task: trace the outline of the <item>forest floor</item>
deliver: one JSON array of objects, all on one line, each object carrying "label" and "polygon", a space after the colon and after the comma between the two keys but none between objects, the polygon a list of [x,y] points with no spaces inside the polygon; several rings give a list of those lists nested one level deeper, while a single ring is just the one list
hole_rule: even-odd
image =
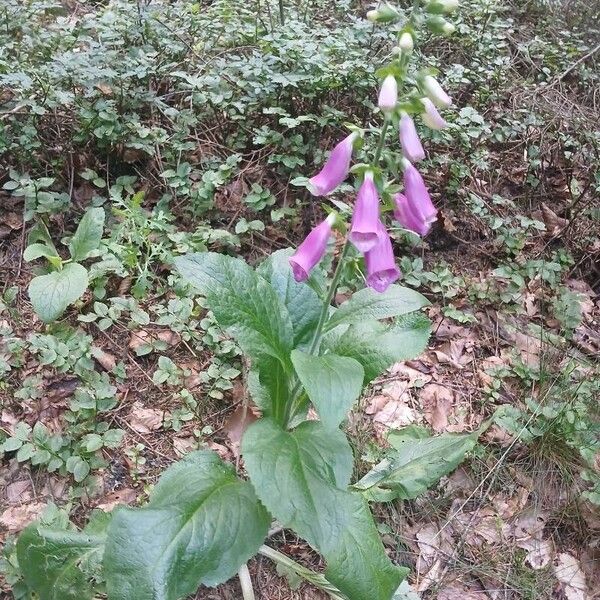
[{"label": "forest floor", "polygon": [[[390,40],[363,23],[364,6],[336,4],[325,19],[318,4],[291,8],[288,22],[278,31],[272,13],[230,9],[224,0],[197,11],[190,2],[50,2],[10,0],[0,16],[0,144],[0,288],[0,539],[3,543],[0,597],[28,598],[14,554],[14,538],[31,520],[69,518],[82,526],[94,509],[109,511],[118,504],[141,505],[164,468],[195,448],[210,448],[240,469],[241,409],[246,393],[239,351],[195,300],[178,295],[170,264],[175,255],[207,249],[241,255],[253,264],[277,249],[297,245],[322,212],[293,178],[314,173],[321,157],[347,121],[360,122],[370,109],[375,69],[389,52]],[[472,432],[493,416],[494,420],[464,464],[417,499],[374,505],[375,518],[391,558],[411,568],[409,581],[417,597],[445,600],[600,599],[600,33],[591,8],[580,4],[467,0],[458,11],[456,37],[423,48],[455,100],[449,131],[426,133],[431,154],[423,173],[441,215],[430,236],[420,242],[398,235],[394,242],[405,284],[427,296],[433,331],[427,350],[414,360],[398,363],[373,383],[345,424],[361,476],[381,458],[388,431],[419,423],[436,432]],[[56,324],[44,325],[33,310],[26,290],[39,264],[22,259],[34,225],[43,220],[55,243],[74,230],[86,207],[103,205],[110,217],[99,249],[89,262],[90,289]],[[294,590],[268,559],[259,556],[248,564],[258,600],[327,598],[307,583]],[[322,571],[322,559],[292,533],[279,530],[268,541],[300,563]],[[195,598],[224,600],[242,597],[237,579],[213,589],[201,588]],[[250,42],[258,22],[269,41]],[[138,8],[144,3],[153,16],[142,24]],[[335,201],[352,202],[351,192],[342,190]],[[61,468],[49,466],[56,451]],[[339,297],[353,290],[349,280]]]}]

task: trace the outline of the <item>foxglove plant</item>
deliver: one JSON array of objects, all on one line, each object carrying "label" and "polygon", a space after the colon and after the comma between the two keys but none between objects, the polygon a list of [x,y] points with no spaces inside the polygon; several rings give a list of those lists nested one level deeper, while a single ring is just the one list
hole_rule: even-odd
[{"label": "foxglove plant", "polygon": [[[199,293],[221,327],[234,338],[247,360],[247,391],[261,417],[246,428],[240,448],[247,480],[211,450],[199,450],[168,468],[152,490],[147,504],[138,508],[118,507],[109,519],[92,520],[84,530],[56,530],[37,523],[24,530],[17,543],[17,556],[27,584],[41,598],[72,600],[95,597],[94,582],[103,581],[101,592],[111,600],[175,600],[195,593],[199,585],[214,586],[238,574],[245,599],[254,598],[247,562],[256,552],[293,571],[338,600],[392,600],[408,570],[393,563],[385,550],[367,502],[414,498],[456,467],[476,441],[475,435],[428,438],[424,432],[407,435],[401,450],[351,485],[354,454],[340,426],[365,386],[396,362],[414,357],[426,347],[430,331],[428,319],[419,311],[429,302],[420,294],[395,283],[400,277],[388,228],[388,210],[403,227],[423,237],[438,215],[423,179],[413,163],[425,157],[412,117],[417,116],[432,129],[445,126],[437,107],[447,107],[451,100],[429,72],[408,75],[416,35],[422,27],[447,35],[453,27],[443,17],[454,9],[456,0],[425,0],[424,11],[417,2],[410,15],[387,4],[367,16],[376,23],[392,23],[399,39],[392,62],[383,69],[377,110],[384,116],[374,153],[353,169],[358,190],[350,226],[328,288],[322,293],[312,273],[326,253],[333,227],[346,230],[339,216],[334,212],[312,230],[296,251],[277,251],[255,269],[239,258],[208,252],[179,257],[175,265],[183,280]],[[356,129],[335,146],[320,172],[309,180],[309,190],[316,196],[327,196],[348,178],[355,144],[367,131]],[[305,568],[263,543],[274,520],[282,527],[290,529],[322,555],[328,566],[323,576]],[[398,184],[388,181],[380,163],[391,125],[398,128],[403,157],[396,159],[403,171],[403,194]],[[366,287],[337,306],[333,305],[346,263],[358,263],[357,253],[364,257]],[[307,418],[311,407],[318,419]]]}]

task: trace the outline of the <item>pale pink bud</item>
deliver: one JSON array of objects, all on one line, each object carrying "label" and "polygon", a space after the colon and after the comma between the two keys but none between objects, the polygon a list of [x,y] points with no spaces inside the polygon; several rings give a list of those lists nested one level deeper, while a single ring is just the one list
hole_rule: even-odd
[{"label": "pale pink bud", "polygon": [[424,124],[431,129],[438,130],[444,129],[448,124],[442,117],[433,103],[429,98],[421,98],[421,101],[424,106],[425,112],[421,114],[422,119]]},{"label": "pale pink bud", "polygon": [[399,132],[399,136],[402,149],[404,156],[412,162],[416,162],[425,158],[425,153],[416,130],[413,120],[408,114],[404,113],[400,119]]},{"label": "pale pink bud", "polygon": [[384,80],[379,93],[378,104],[379,108],[384,112],[388,112],[392,111],[396,108],[398,97],[398,91],[396,78],[392,75],[388,75]]},{"label": "pale pink bud", "polygon": [[423,87],[427,95],[434,104],[439,108],[446,108],[452,105],[452,101],[435,78],[430,75],[428,75],[423,78]]}]

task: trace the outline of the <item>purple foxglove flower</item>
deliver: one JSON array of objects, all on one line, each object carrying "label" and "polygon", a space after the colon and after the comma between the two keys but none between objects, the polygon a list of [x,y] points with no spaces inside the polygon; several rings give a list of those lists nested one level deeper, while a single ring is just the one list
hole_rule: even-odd
[{"label": "purple foxglove flower", "polygon": [[430,75],[426,75],[423,80],[423,87],[427,95],[434,104],[439,108],[446,108],[452,105],[452,101],[435,78]]},{"label": "purple foxglove flower", "polygon": [[335,146],[326,162],[319,173],[309,179],[310,189],[311,193],[316,196],[326,195],[330,193],[346,179],[349,171],[353,148],[354,141],[359,133],[353,132]]},{"label": "purple foxglove flower", "polygon": [[415,167],[407,160],[403,158],[404,178],[404,191],[410,208],[413,214],[418,215],[421,221],[428,226],[432,223],[437,220],[437,211],[431,200],[429,193],[421,175]]},{"label": "purple foxglove flower", "polygon": [[416,162],[425,158],[425,153],[417,133],[413,120],[408,114],[404,113],[400,120],[399,133],[402,149],[404,156],[412,162]]},{"label": "purple foxglove flower", "polygon": [[429,98],[420,98],[425,108],[425,112],[421,114],[422,119],[424,124],[431,129],[438,130],[444,129],[447,125],[447,123],[441,116],[434,104]]},{"label": "purple foxglove flower", "polygon": [[314,228],[311,231],[297,249],[293,256],[289,260],[293,273],[294,278],[298,282],[304,282],[309,276],[310,272],[323,257],[327,247],[327,243],[332,231],[332,226],[335,221],[335,214],[330,214],[327,218]]},{"label": "purple foxglove flower", "polygon": [[378,241],[379,223],[379,198],[372,171],[366,171],[364,180],[358,192],[357,199],[354,208],[349,239],[360,252],[364,253],[374,247]]},{"label": "purple foxglove flower", "polygon": [[367,274],[367,285],[380,293],[385,292],[388,287],[400,277],[401,273],[396,264],[391,242],[390,238],[381,222],[378,222],[379,232],[378,243],[364,255]]},{"label": "purple foxglove flower", "polygon": [[405,228],[421,236],[425,235],[429,232],[431,225],[423,219],[419,213],[414,211],[408,200],[404,194],[399,193],[393,196],[394,204],[394,218]]},{"label": "purple foxglove flower", "polygon": [[378,107],[384,112],[390,112],[394,110],[397,104],[398,96],[398,91],[396,78],[392,75],[388,75],[384,80],[379,93],[378,102]]}]

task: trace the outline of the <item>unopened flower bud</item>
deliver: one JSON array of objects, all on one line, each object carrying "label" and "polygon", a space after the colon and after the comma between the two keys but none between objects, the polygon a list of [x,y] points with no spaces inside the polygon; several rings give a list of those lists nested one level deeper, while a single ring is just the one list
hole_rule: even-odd
[{"label": "unopened flower bud", "polygon": [[398,46],[405,52],[409,53],[413,50],[414,44],[413,36],[409,32],[405,32],[401,34],[398,42]]},{"label": "unopened flower bud", "polygon": [[395,76],[390,74],[384,80],[378,98],[378,106],[382,112],[391,112],[396,108],[398,97],[398,93],[397,82]]},{"label": "unopened flower bud", "polygon": [[428,96],[435,105],[440,108],[446,108],[452,105],[452,101],[434,77],[428,75],[423,78],[422,82],[423,88]]},{"label": "unopened flower bud", "polygon": [[453,25],[447,21],[443,17],[439,15],[435,15],[427,19],[426,24],[430,31],[437,34],[448,35],[454,32],[455,29]]},{"label": "unopened flower bud", "polygon": [[385,5],[375,10],[368,11],[366,16],[369,21],[376,23],[390,23],[395,22],[399,20],[401,16],[395,9],[388,4]]},{"label": "unopened flower bud", "polygon": [[459,0],[431,0],[426,6],[426,11],[433,14],[448,14],[454,12],[457,8],[459,4]]},{"label": "unopened flower bud", "polygon": [[401,50],[403,49],[398,46],[394,46],[391,51],[393,56],[399,56],[401,55],[403,51]]}]

